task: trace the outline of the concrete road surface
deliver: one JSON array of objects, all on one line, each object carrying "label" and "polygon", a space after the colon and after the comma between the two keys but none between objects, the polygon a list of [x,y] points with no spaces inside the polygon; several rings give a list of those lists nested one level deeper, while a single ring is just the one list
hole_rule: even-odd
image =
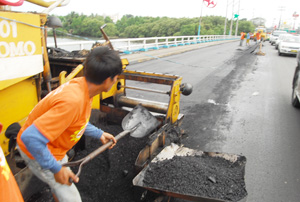
[{"label": "concrete road surface", "polygon": [[[216,151],[244,155],[247,159],[245,180],[248,193],[247,202],[295,202],[300,200],[300,160],[299,156],[300,138],[300,111],[291,106],[292,78],[296,63],[295,56],[278,56],[277,51],[267,41],[262,48],[265,56],[255,54],[258,50],[254,50],[254,42],[248,47],[240,47],[236,41],[192,50],[180,54],[133,65],[127,68],[131,69],[174,74],[183,76],[183,82],[188,82],[192,84],[194,89],[193,93],[187,97],[181,96],[181,112],[185,114],[183,127],[186,132],[186,136],[182,142],[186,147],[207,151]],[[179,199],[173,199],[173,201],[184,201]]]}]

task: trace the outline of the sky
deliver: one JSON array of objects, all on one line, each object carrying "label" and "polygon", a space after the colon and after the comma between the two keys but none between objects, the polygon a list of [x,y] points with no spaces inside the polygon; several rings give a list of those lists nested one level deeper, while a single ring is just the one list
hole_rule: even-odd
[{"label": "sky", "polygon": [[[232,15],[239,13],[240,19],[245,18],[249,20],[256,17],[261,17],[266,19],[266,27],[273,27],[279,24],[281,18],[281,23],[285,23],[293,27],[295,23],[296,28],[300,22],[299,16],[296,20],[292,17],[294,12],[300,14],[300,0],[212,0],[218,4],[213,8],[208,8],[206,3],[202,3],[203,0],[187,0],[183,1],[179,0],[153,0],[149,1],[141,0],[104,0],[106,1],[98,0],[86,0],[82,1],[78,0],[70,0],[69,4],[65,6],[57,8],[50,12],[50,14],[61,15],[66,15],[72,11],[82,14],[90,15],[91,13],[110,16],[116,15],[120,18],[125,14],[131,14],[135,16],[142,16],[163,17],[163,16],[179,18],[185,17],[190,18],[210,15],[221,16],[227,16],[230,20]],[[42,12],[45,8],[30,3],[25,1],[23,5],[18,7],[13,7],[12,10],[17,11],[33,11]]]}]

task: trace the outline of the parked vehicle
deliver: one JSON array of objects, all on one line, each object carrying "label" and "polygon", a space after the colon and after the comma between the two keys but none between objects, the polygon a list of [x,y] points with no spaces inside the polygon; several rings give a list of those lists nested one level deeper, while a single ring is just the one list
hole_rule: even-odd
[{"label": "parked vehicle", "polygon": [[291,34],[281,34],[278,38],[277,40],[276,38],[275,44],[275,48],[277,51],[278,47],[278,46],[280,42],[281,41],[286,37],[290,35]]},{"label": "parked vehicle", "polygon": [[293,79],[292,88],[292,105],[296,108],[300,108],[300,101],[299,103],[300,97],[300,77],[299,79],[300,73],[300,52],[298,52],[297,57],[297,67],[296,67]]},{"label": "parked vehicle", "polygon": [[278,53],[279,55],[286,54],[296,55],[299,52],[300,48],[300,38],[299,36],[289,35],[285,37],[284,37],[282,41],[279,42],[278,49]]},{"label": "parked vehicle", "polygon": [[275,32],[274,30],[270,36],[270,40],[268,41],[272,44],[270,45],[275,45],[275,41],[278,39],[279,35],[283,34],[287,34],[287,31],[275,30]]}]

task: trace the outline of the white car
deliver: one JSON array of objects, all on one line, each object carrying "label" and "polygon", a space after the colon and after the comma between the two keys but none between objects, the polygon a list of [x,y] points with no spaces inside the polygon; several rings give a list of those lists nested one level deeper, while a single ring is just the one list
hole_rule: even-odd
[{"label": "white car", "polygon": [[290,34],[281,34],[275,41],[275,48],[277,51],[279,43],[279,42],[283,40],[285,37],[290,36]]},{"label": "white car", "polygon": [[287,34],[287,31],[275,30],[275,32],[274,30],[270,36],[270,40],[268,41],[272,44],[270,45],[274,45],[276,40],[278,39],[279,35],[283,34]]},{"label": "white car", "polygon": [[289,35],[289,36],[284,37],[282,41],[279,42],[278,49],[278,54],[280,55],[284,54],[288,54],[297,55],[297,54],[300,50],[300,36]]}]

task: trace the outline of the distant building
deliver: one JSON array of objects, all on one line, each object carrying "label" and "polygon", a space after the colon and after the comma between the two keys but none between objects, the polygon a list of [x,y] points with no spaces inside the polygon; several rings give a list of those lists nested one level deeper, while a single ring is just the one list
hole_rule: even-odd
[{"label": "distant building", "polygon": [[258,18],[254,18],[250,20],[255,26],[265,26],[266,20],[264,18],[256,17]]},{"label": "distant building", "polygon": [[113,14],[107,14],[103,13],[103,15],[104,19],[106,17],[110,17],[113,21],[115,24],[119,19],[120,21],[120,14],[119,13]]}]

